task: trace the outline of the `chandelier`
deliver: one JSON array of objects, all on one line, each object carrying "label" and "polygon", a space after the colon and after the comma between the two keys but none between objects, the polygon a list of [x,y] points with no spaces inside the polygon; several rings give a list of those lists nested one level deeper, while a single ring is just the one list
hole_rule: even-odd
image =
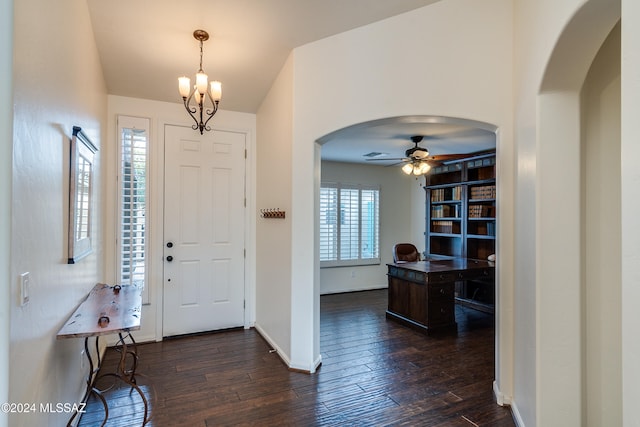
[{"label": "chandelier", "polygon": [[[196,75],[196,83],[192,88],[191,84],[191,80],[185,76],[178,78],[179,86],[179,92],[182,97],[185,108],[195,122],[191,127],[195,130],[200,130],[201,135],[205,130],[210,132],[211,128],[207,124],[210,120],[217,112],[222,92],[221,82],[217,81],[208,82],[208,76],[204,72],[202,68],[203,48],[203,42],[209,39],[209,34],[203,30],[195,30],[193,34],[194,38],[200,42],[200,63],[199,69]],[[195,106],[191,105],[194,100]]]}]

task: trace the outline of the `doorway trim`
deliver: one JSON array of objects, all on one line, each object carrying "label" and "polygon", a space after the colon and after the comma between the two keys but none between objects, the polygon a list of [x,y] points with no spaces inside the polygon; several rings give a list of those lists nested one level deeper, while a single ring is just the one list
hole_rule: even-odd
[{"label": "doorway trim", "polygon": [[[164,130],[166,125],[185,126],[191,126],[178,120],[166,118],[158,118],[156,122],[158,126],[152,127],[152,146],[150,154],[150,169],[149,176],[153,179],[151,192],[153,196],[150,205],[151,225],[149,267],[150,302],[155,306],[148,315],[155,315],[155,341],[163,341],[163,306],[164,302],[162,288],[163,284],[164,220],[164,187],[165,143]],[[218,130],[245,134],[246,138],[245,145],[246,152],[245,177],[245,195],[246,199],[245,224],[245,248],[244,279],[245,301],[244,328],[248,329],[255,325],[256,313],[256,218],[256,183],[255,179],[256,163],[255,153],[256,149],[255,129],[240,126],[236,127],[231,125],[219,124],[212,128],[212,132]]]},{"label": "doorway trim", "polygon": [[[513,385],[513,309],[514,245],[512,234],[514,217],[514,153],[508,131],[504,131],[495,125],[485,122],[462,118],[433,115],[406,115],[379,119],[357,123],[328,133],[316,140],[315,162],[320,169],[320,154],[321,146],[343,131],[356,131],[367,127],[395,123],[427,123],[463,125],[489,131],[495,133],[496,165],[496,186],[498,198],[496,218],[497,222],[496,254],[499,261],[496,266],[495,287],[496,291],[495,302],[495,364],[493,390],[497,403],[502,406],[511,404]],[[314,306],[319,306],[320,290],[319,265],[316,261],[314,280]],[[315,209],[315,223],[317,229],[319,222],[319,211]],[[320,172],[316,174],[316,191],[320,185]],[[320,332],[319,318],[316,317],[316,333]],[[318,194],[316,194],[316,205],[318,202]]]}]

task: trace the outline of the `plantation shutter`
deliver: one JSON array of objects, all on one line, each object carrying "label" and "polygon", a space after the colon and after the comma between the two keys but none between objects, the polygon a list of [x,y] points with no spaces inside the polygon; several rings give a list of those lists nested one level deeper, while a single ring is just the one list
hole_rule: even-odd
[{"label": "plantation shutter", "polygon": [[337,259],[338,236],[338,192],[336,187],[328,187],[321,187],[320,194],[320,260],[324,261]]},{"label": "plantation shutter", "polygon": [[119,262],[118,283],[125,285],[133,284],[144,287],[147,271],[146,264],[147,242],[147,195],[148,147],[149,123],[148,119],[119,117],[120,143],[119,194]]},{"label": "plantation shutter", "polygon": [[320,191],[320,237],[320,256],[321,266],[360,265],[379,263],[379,189],[365,188],[359,185],[351,185],[336,183],[322,183]]}]

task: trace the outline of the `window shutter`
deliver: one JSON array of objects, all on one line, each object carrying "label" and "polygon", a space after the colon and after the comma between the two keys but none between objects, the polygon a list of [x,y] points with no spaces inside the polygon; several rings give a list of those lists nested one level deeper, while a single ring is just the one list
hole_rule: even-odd
[{"label": "window shutter", "polygon": [[320,246],[319,250],[321,266],[379,264],[379,189],[367,188],[357,185],[348,185],[337,183],[322,183],[320,191]]},{"label": "window shutter", "polygon": [[119,262],[118,283],[125,285],[133,284],[144,287],[147,272],[146,265],[147,239],[147,181],[148,159],[148,129],[149,125],[147,119],[128,118],[123,119],[119,118],[120,136],[119,198]]},{"label": "window shutter", "polygon": [[362,190],[361,211],[361,252],[363,258],[379,258],[379,253],[379,192],[376,190]]},{"label": "window shutter", "polygon": [[340,224],[340,259],[344,260],[359,259],[359,199],[358,195],[359,191],[356,189],[343,189],[340,190],[340,213],[341,217]]},{"label": "window shutter", "polygon": [[338,209],[337,188],[333,187],[322,187],[320,191],[320,260],[324,261],[337,259],[338,227]]}]

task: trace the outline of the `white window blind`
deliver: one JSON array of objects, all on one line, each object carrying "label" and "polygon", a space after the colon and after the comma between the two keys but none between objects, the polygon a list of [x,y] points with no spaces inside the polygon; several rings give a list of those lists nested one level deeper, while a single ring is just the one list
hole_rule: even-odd
[{"label": "white window blind", "polygon": [[119,187],[119,233],[118,244],[119,260],[118,283],[126,285],[133,284],[144,287],[147,272],[146,261],[148,234],[147,236],[147,214],[148,188],[147,184],[148,168],[149,120],[145,119],[119,116],[118,121],[120,139]]},{"label": "white window blind", "polygon": [[321,266],[357,265],[364,264],[376,264],[380,262],[379,255],[379,190],[362,186],[333,183],[323,183],[320,192],[320,256]]}]

